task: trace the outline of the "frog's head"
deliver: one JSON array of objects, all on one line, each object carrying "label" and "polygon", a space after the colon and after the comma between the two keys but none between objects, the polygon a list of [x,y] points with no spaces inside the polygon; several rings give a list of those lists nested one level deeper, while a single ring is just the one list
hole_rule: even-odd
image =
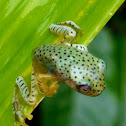
[{"label": "frog's head", "polygon": [[99,59],[96,65],[92,67],[92,64],[90,67],[80,66],[75,65],[71,67],[71,80],[67,80],[66,83],[72,88],[82,94],[84,94],[90,96],[97,96],[101,94],[105,87],[105,77],[104,77],[106,69],[106,65],[104,61],[100,59]]}]

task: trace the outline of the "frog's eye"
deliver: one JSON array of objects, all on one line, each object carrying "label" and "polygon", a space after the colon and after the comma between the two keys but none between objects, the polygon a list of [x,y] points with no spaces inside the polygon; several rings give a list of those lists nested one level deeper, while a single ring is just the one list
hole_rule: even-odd
[{"label": "frog's eye", "polygon": [[78,85],[77,87],[80,93],[81,92],[85,92],[86,93],[90,91],[91,89],[91,87],[87,84],[85,85]]}]

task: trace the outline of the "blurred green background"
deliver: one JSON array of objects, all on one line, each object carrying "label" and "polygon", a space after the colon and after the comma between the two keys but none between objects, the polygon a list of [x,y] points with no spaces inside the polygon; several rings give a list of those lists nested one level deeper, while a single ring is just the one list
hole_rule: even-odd
[{"label": "blurred green background", "polygon": [[[100,96],[96,97],[89,97],[78,93],[74,91],[65,84],[60,83],[60,88],[55,96],[51,98],[45,98],[33,112],[34,117],[32,121],[25,120],[31,126],[91,126],[126,126],[126,15],[125,17],[126,9],[126,3],[123,4],[112,18],[111,17],[121,4],[124,0],[104,0],[106,1],[98,0],[79,0],[76,2],[72,0],[65,1],[65,0],[59,1],[61,0],[30,0],[32,1],[24,0],[1,0],[0,3],[0,72],[0,126],[13,126],[13,122],[14,120],[12,112],[12,100],[14,91],[15,79],[18,75],[26,74],[25,78],[29,83],[31,69],[30,69],[32,60],[31,59],[31,50],[36,47],[42,44],[53,42],[52,40],[56,40],[57,36],[52,35],[48,30],[48,26],[52,23],[68,20],[72,20],[78,24],[84,31],[84,35],[79,42],[87,45],[93,38],[93,40],[88,46],[89,52],[105,61],[107,65],[106,80],[106,89]],[[111,19],[104,28],[100,31],[101,27],[102,28],[110,18]],[[94,39],[94,37],[98,32],[98,34]]]},{"label": "blurred green background", "polygon": [[38,122],[37,123],[43,126],[48,126],[52,125],[57,126],[126,126],[126,15],[125,17],[126,9],[126,3],[124,3],[112,18],[107,24],[94,39],[90,44],[88,47],[90,52],[96,56],[100,58],[104,59],[107,64],[106,81],[106,88],[104,92],[99,96],[94,98],[82,95],[74,91],[64,84],[60,84],[61,86],[57,94],[52,98],[46,98],[41,102],[39,106],[33,113],[38,115],[35,115],[33,120],[28,123],[31,124],[34,122]]}]

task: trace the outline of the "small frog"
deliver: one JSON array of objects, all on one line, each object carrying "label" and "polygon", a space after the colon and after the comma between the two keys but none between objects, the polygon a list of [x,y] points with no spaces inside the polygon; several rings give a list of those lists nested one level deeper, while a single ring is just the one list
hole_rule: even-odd
[{"label": "small frog", "polygon": [[[104,82],[105,76],[106,66],[105,62],[101,59],[96,58],[96,57],[89,53],[87,47],[81,44],[71,44],[74,40],[75,42],[76,37],[79,33],[82,34],[82,31],[78,25],[71,21],[65,21],[67,22],[62,22],[55,24],[51,24],[49,28],[50,31],[57,34],[63,38],[58,43],[52,44],[46,44],[39,47],[33,50],[33,61],[31,79],[31,88],[30,92],[29,89],[23,77],[19,76],[16,80],[15,95],[14,94],[13,105],[15,117],[15,125],[19,124],[23,125],[27,125],[25,123],[25,118],[32,119],[32,117],[31,113],[34,109],[46,95],[50,97],[57,93],[57,91],[59,87],[58,83],[59,81],[64,82],[77,92],[90,96],[97,96],[101,94],[105,87],[105,80]],[[23,98],[24,99],[19,101],[19,99],[17,93],[18,87],[20,90],[21,94]],[[23,105],[19,102],[24,102],[24,101],[27,103]]]}]

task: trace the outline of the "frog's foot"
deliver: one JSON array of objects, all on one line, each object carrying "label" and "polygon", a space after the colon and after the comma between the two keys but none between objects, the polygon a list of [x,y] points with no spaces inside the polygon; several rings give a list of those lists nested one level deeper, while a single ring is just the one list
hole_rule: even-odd
[{"label": "frog's foot", "polygon": [[[32,72],[31,81],[31,93],[29,93],[29,90],[27,85],[23,77],[19,76],[16,80],[15,92],[13,100],[13,109],[15,110],[13,110],[15,117],[15,125],[18,126],[19,124],[23,126],[27,126],[27,124],[25,124],[25,120],[27,117],[30,121],[33,117],[31,114],[32,110],[33,110],[36,103],[36,90],[35,86],[36,88],[35,83],[34,72]],[[19,87],[22,97],[19,97],[18,94],[18,89]],[[23,100],[22,98],[23,96]]]},{"label": "frog's foot", "polygon": [[16,84],[15,88],[15,92],[12,104],[13,104],[13,111],[15,119],[14,125],[16,126],[20,126],[20,125],[24,126],[28,126],[25,122],[25,118],[28,118],[30,120],[34,117],[29,113],[28,115],[28,113],[24,111],[24,107],[20,105],[17,95],[17,88],[18,88]]},{"label": "frog's foot", "polygon": [[55,76],[51,74],[41,74],[39,75],[38,84],[40,92],[44,94],[46,96],[51,97],[55,94],[56,94],[59,87],[58,81],[59,81],[56,76]]},{"label": "frog's foot", "polygon": [[64,37],[63,38],[59,43],[60,44],[64,42],[69,42],[69,43],[74,40],[78,32],[79,34],[79,31],[82,35],[82,31],[79,26],[74,23],[75,22],[69,21],[65,21],[67,22],[61,22],[57,24],[51,24],[49,28],[50,31],[57,34]]}]

